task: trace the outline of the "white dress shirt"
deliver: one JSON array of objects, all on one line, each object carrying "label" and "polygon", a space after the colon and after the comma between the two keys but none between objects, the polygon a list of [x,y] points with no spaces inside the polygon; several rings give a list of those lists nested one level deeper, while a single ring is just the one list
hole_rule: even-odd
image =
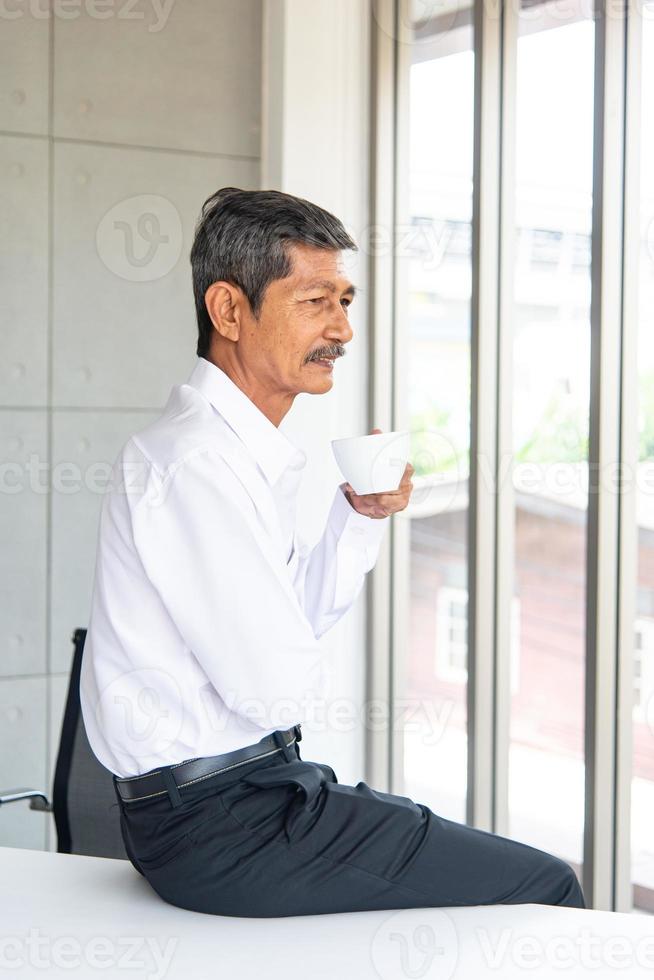
[{"label": "white dress shirt", "polygon": [[91,748],[102,764],[119,776],[137,775],[159,766],[235,750],[306,719],[309,704],[324,695],[324,651],[318,640],[352,605],[375,561],[389,518],[373,519],[357,513],[344,496],[342,483],[336,490],[321,539],[311,549],[299,539],[296,529],[296,497],[306,458],[220,368],[199,356],[187,383],[174,386],[161,416],[126,441],[115,462],[101,509],[91,609],[83,658],[80,691],[83,716]]}]

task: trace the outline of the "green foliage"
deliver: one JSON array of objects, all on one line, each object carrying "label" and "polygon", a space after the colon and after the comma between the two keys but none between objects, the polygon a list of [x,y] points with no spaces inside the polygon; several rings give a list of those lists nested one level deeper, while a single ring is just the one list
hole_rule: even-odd
[{"label": "green foliage", "polygon": [[[562,387],[553,391],[541,417],[530,435],[516,451],[515,462],[551,463],[556,462],[580,462],[588,459],[588,415],[581,407],[574,404]],[[451,410],[431,405],[427,410],[411,415],[411,458],[416,474],[421,476],[436,473],[445,473],[451,470],[467,468],[468,450],[458,448],[459,439],[451,432]],[[639,461],[654,459],[654,370],[639,376]]]},{"label": "green foliage", "polygon": [[435,406],[431,406],[422,412],[412,414],[410,423],[411,435],[411,461],[415,469],[415,475],[422,476],[437,473],[443,473],[460,468],[462,461],[467,465],[468,453],[467,449],[458,449],[458,439],[452,434],[450,422],[452,414],[450,410]]},{"label": "green foliage", "polygon": [[515,458],[517,462],[551,463],[556,462],[579,462],[588,458],[588,418],[578,407],[571,403],[569,396],[561,389],[553,391],[540,419],[529,437],[516,451]]}]

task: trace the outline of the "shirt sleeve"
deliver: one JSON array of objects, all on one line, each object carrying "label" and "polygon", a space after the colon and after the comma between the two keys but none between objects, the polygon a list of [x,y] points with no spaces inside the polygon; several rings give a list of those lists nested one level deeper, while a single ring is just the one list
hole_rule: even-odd
[{"label": "shirt sleeve", "polygon": [[322,536],[310,551],[297,542],[298,558],[293,574],[293,586],[317,639],[334,625],[352,605],[360,593],[366,574],[375,564],[390,517],[376,519],[358,513],[349,503],[344,492],[345,483],[341,483],[335,493]]},{"label": "shirt sleeve", "polygon": [[293,589],[283,557],[262,529],[251,499],[216,450],[204,449],[163,477],[152,473],[150,491],[138,500],[131,513],[134,542],[149,579],[180,634],[221,698],[232,709],[265,728],[288,727],[288,717],[302,717],[306,700],[323,696],[324,655]]}]

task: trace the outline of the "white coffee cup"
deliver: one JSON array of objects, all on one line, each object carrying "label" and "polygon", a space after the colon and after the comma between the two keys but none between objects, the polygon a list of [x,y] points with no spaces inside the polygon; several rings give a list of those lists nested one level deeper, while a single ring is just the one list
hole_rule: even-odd
[{"label": "white coffee cup", "polygon": [[410,430],[402,430],[331,440],[332,449],[339,468],[346,481],[351,485],[355,493],[360,495],[385,492],[397,490],[402,479],[410,454]]}]

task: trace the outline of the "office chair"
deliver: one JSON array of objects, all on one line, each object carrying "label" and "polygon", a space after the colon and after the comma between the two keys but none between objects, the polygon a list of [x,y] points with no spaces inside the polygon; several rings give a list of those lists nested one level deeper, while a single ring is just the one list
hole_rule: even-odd
[{"label": "office chair", "polygon": [[0,806],[22,800],[29,800],[30,809],[53,813],[57,832],[57,852],[127,859],[120,828],[120,812],[113,786],[111,773],[100,764],[90,748],[84,727],[80,704],[79,683],[83,651],[87,630],[79,628],[74,630],[71,639],[74,645],[73,660],[59,744],[51,804],[44,792],[33,789],[18,789],[0,793]]}]

